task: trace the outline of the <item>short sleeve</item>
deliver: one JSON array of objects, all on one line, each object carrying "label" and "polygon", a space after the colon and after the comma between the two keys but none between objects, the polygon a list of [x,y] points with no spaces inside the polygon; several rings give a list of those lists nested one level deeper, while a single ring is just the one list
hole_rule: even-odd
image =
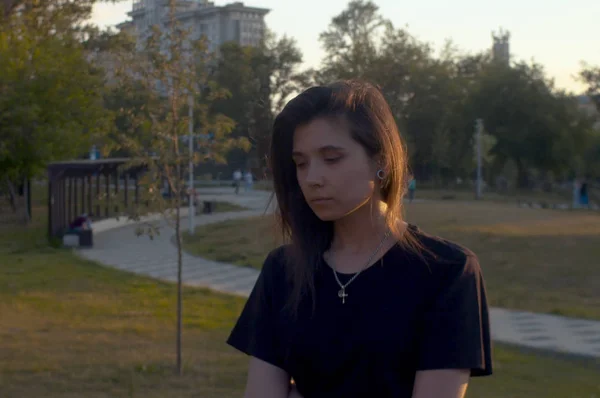
[{"label": "short sleeve", "polygon": [[471,369],[471,376],[483,376],[492,374],[492,368],[489,315],[483,278],[478,260],[474,253],[466,254],[464,265],[456,264],[443,264],[443,268],[447,268],[439,289],[431,307],[427,309],[425,314],[418,357],[418,370],[453,369]]},{"label": "short sleeve", "polygon": [[277,332],[277,322],[280,311],[278,301],[279,294],[274,289],[283,285],[277,282],[277,274],[281,265],[273,251],[265,261],[256,283],[227,341],[228,344],[248,355],[255,357],[283,369],[283,358],[280,339]]}]

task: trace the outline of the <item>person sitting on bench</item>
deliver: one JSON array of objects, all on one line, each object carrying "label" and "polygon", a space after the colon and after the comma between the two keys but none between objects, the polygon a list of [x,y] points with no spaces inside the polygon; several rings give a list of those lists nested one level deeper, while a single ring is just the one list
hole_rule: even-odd
[{"label": "person sitting on bench", "polygon": [[88,216],[88,215],[84,213],[75,219],[69,226],[69,230],[75,232],[77,232],[85,230],[91,230],[91,220]]}]

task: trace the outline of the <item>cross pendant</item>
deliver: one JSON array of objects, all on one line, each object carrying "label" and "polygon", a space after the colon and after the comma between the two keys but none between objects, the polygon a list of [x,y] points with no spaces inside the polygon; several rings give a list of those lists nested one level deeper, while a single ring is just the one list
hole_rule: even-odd
[{"label": "cross pendant", "polygon": [[342,299],[342,303],[345,304],[345,298],[348,297],[348,294],[345,293],[345,289],[343,287],[342,289],[338,291],[338,297]]}]

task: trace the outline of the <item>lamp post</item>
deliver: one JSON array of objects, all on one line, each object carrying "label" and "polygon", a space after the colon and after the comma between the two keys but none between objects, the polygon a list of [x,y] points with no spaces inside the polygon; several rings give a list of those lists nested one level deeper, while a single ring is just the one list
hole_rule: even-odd
[{"label": "lamp post", "polygon": [[476,121],[476,144],[477,166],[476,194],[476,199],[481,199],[482,193],[482,157],[481,150],[482,142],[483,120],[478,118]]}]

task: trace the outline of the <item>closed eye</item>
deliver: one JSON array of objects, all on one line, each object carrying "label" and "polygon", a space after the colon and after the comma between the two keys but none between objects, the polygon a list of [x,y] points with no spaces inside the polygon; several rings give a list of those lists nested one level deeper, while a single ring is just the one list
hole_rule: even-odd
[{"label": "closed eye", "polygon": [[325,161],[327,163],[332,164],[336,163],[342,159],[342,156],[338,156],[340,157],[330,158],[326,158]]}]

